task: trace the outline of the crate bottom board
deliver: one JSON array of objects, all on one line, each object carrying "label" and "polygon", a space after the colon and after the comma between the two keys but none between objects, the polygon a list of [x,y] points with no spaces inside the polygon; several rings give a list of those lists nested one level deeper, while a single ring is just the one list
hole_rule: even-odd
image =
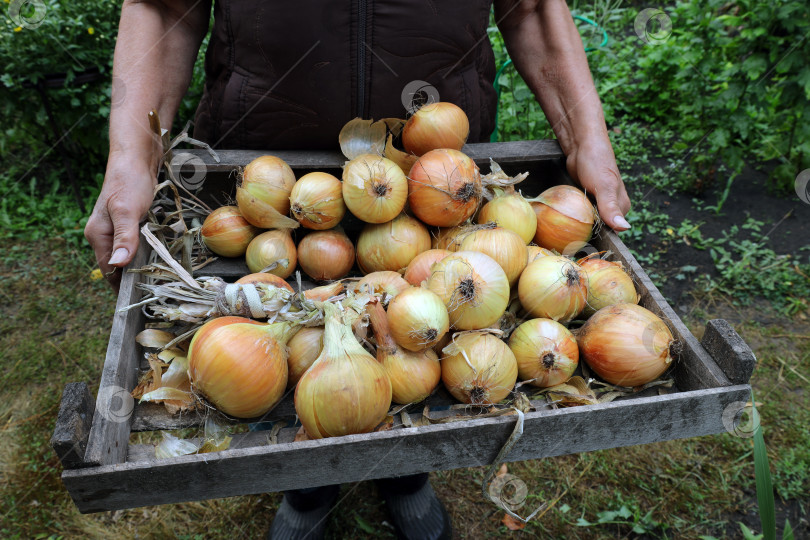
[{"label": "crate bottom board", "polygon": [[[164,460],[146,459],[144,449],[131,444],[128,455],[139,461],[63,471],[62,480],[80,511],[86,513],[286,490],[459,468],[490,465],[515,427],[516,416],[502,416],[293,443],[265,444],[267,434],[247,434],[241,439],[244,444],[259,444],[255,446],[234,447],[217,453],[183,456]],[[505,461],[520,461],[720,433],[726,430],[724,414],[730,404],[750,399],[750,386],[746,384],[586,406],[526,413],[524,433]]]}]

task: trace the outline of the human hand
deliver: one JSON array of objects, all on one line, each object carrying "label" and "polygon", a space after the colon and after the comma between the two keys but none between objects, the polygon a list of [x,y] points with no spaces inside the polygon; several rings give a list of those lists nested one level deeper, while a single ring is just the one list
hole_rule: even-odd
[{"label": "human hand", "polygon": [[602,220],[614,230],[621,231],[629,229],[630,225],[624,217],[630,208],[631,204],[623,183],[615,160],[615,156],[609,140],[595,140],[578,145],[568,154],[566,164],[569,175],[583,187],[587,192],[595,195],[597,202],[597,209]]},{"label": "human hand", "polygon": [[86,237],[94,250],[100,269],[116,292],[120,285],[121,273],[116,270],[125,266],[132,260],[139,242],[139,223],[151,205],[156,178],[149,165],[125,155],[111,155],[108,162],[103,186],[84,231]]}]

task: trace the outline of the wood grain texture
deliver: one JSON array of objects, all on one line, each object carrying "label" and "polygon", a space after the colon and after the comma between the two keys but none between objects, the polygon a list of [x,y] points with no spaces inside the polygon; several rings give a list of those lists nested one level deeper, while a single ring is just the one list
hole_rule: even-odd
[{"label": "wood grain texture", "polygon": [[[144,316],[141,310],[135,309],[119,313],[119,310],[136,302],[140,297],[140,293],[135,286],[141,276],[125,271],[123,274],[104,365],[85,457],[85,462],[89,465],[106,465],[120,463],[125,460],[130,431],[130,419],[134,402],[129,393],[135,387],[141,347],[135,342],[135,336],[144,326]],[[142,238],[139,248],[130,266],[137,269],[146,263],[149,247]]]},{"label": "wood grain texture", "polygon": [[[82,513],[326,485],[439,470],[489,465],[512,431],[516,416],[507,416],[318,440],[230,449],[219,453],[185,456],[164,460],[152,460],[64,471],[61,478]],[[524,434],[507,457],[507,461],[517,461],[712,434],[724,431],[722,412],[729,403],[748,399],[750,388],[748,384],[582,407],[526,413]]]},{"label": "wood grain texture", "polygon": [[95,409],[95,402],[85,382],[67,383],[64,389],[54,430],[50,443],[65,469],[77,468],[85,465],[84,460],[90,430]]},{"label": "wood grain texture", "polygon": [[728,322],[723,319],[715,319],[708,322],[703,336],[701,340],[701,344],[715,360],[733,384],[746,384],[750,380],[757,362],[755,355],[751,349]]}]

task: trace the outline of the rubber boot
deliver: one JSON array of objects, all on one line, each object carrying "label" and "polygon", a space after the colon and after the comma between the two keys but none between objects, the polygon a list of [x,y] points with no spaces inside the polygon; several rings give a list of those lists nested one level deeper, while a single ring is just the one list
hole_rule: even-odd
[{"label": "rubber boot", "polygon": [[389,515],[394,526],[398,538],[402,540],[450,540],[452,536],[452,530],[449,515],[444,506],[438,498],[428,480],[428,474],[426,474],[387,479],[377,481],[379,491],[386,503]]},{"label": "rubber boot", "polygon": [[289,491],[284,493],[284,497],[272,523],[268,536],[268,540],[319,540],[323,538],[329,512],[334,505],[340,490],[339,485]]}]

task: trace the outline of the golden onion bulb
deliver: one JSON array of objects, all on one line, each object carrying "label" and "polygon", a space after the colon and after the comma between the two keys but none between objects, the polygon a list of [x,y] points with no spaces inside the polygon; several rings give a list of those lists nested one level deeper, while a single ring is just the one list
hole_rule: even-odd
[{"label": "golden onion bulb", "polygon": [[345,164],[343,175],[343,200],[351,213],[364,222],[377,224],[389,222],[402,212],[406,202],[408,193],[407,180],[401,168],[394,162],[381,156],[370,154],[363,154]]},{"label": "golden onion bulb", "polygon": [[453,149],[437,149],[428,152],[419,158],[410,170],[408,178],[408,201],[412,212],[422,221],[427,224],[442,227],[450,227],[458,225],[472,216],[478,208],[482,198],[482,185],[479,169],[473,160],[461,152]]},{"label": "golden onion bulb", "polygon": [[280,158],[267,155],[255,159],[248,164],[241,173],[241,181],[236,193],[236,200],[240,211],[244,218],[254,226],[267,229],[272,228],[293,228],[298,226],[297,222],[287,217],[290,207],[290,195],[296,180],[292,169]]},{"label": "golden onion bulb", "polygon": [[290,210],[293,216],[306,228],[316,230],[324,230],[332,228],[339,224],[346,212],[346,206],[343,200],[343,187],[341,181],[333,175],[322,172],[312,172],[303,176],[294,184],[290,196]]},{"label": "golden onion bulb", "polygon": [[449,392],[459,401],[476,405],[497,403],[507,397],[513,389],[517,379],[518,369],[514,354],[505,343],[492,334],[482,333],[464,333],[457,336],[453,342],[444,349],[444,355],[441,360],[442,380]]},{"label": "golden onion bulb", "polygon": [[532,317],[547,318],[562,322],[568,322],[581,312],[585,306],[587,295],[587,283],[584,273],[577,263],[562,256],[545,256],[537,259],[527,266],[520,278],[518,285],[518,293],[521,305]]},{"label": "golden onion bulb", "polygon": [[483,206],[479,212],[476,221],[480,224],[494,222],[500,227],[513,231],[527,244],[532,241],[536,233],[537,221],[534,210],[529,202],[519,193],[513,192],[497,196]]},{"label": "golden onion bulb", "polygon": [[499,264],[506,274],[510,287],[514,286],[527,264],[527,246],[517,233],[511,230],[495,226],[493,222],[485,225],[474,226],[471,231],[462,235],[460,251],[475,251],[483,253],[489,256]]},{"label": "golden onion bulb", "polygon": [[441,299],[434,293],[426,289],[415,287],[409,287],[394,297],[388,304],[387,317],[392,336],[398,345],[410,351],[420,351],[434,346],[449,331],[449,318],[447,310]]},{"label": "golden onion bulb", "polygon": [[293,388],[298,382],[303,375],[319,356],[323,348],[323,341],[324,327],[306,327],[302,328],[289,340],[288,345],[289,352],[288,357],[288,379],[287,388]]},{"label": "golden onion bulb", "polygon": [[584,309],[584,314],[589,316],[604,307],[616,304],[637,303],[639,298],[632,279],[623,269],[621,263],[595,258],[590,258],[579,263],[585,273],[588,284],[587,304]]},{"label": "golden onion bulb", "polygon": [[537,228],[534,240],[539,246],[556,251],[564,255],[572,255],[585,246],[591,236],[597,215],[596,211],[584,192],[574,187],[567,185],[559,185],[548,189],[530,202],[536,215]]},{"label": "golden onion bulb", "polygon": [[266,272],[285,278],[289,277],[295,269],[297,262],[297,250],[289,232],[285,230],[271,230],[258,235],[248,246],[246,253],[246,262],[248,267],[253,273]]},{"label": "golden onion bulb", "polygon": [[561,324],[550,319],[538,318],[524,322],[514,330],[509,339],[509,347],[514,354],[518,365],[519,378],[537,387],[549,387],[564,383],[572,376],[578,364],[579,353],[576,341],[572,333]]},{"label": "golden onion bulb", "polygon": [[401,214],[389,222],[378,224],[367,224],[361,232],[357,240],[356,253],[358,266],[364,274],[380,271],[399,271],[405,269],[418,254],[428,250],[431,244],[430,235],[426,227],[417,220],[405,214]]},{"label": "golden onion bulb", "polygon": [[244,255],[248,245],[259,232],[257,228],[248,223],[235,206],[224,206],[216,209],[207,216],[200,230],[200,235],[206,247],[218,255],[228,257],[238,257]]}]

